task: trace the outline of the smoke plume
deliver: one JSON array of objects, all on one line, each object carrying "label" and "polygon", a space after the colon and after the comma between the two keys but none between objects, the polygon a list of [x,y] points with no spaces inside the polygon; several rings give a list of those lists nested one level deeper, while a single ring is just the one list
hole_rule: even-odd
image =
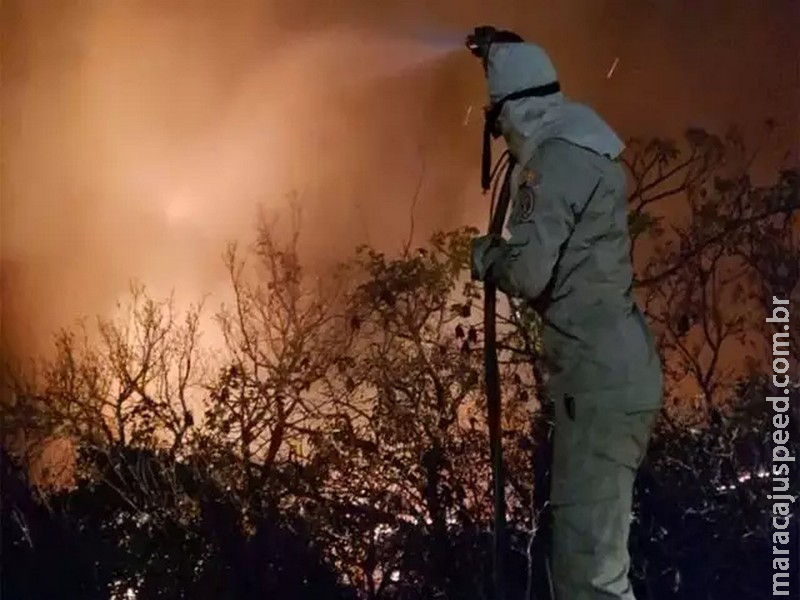
[{"label": "smoke plume", "polygon": [[673,134],[688,123],[720,128],[731,122],[754,128],[768,115],[789,124],[789,135],[797,134],[798,78],[797,4],[776,0],[766,10],[757,3],[703,2],[579,1],[560,3],[500,1],[488,13],[478,1],[364,3],[353,0],[326,5],[310,1],[124,1],[6,0],[2,7],[2,314],[4,351],[37,352],[46,348],[53,330],[83,315],[106,314],[135,278],[161,296],[173,289],[183,303],[226,289],[221,254],[227,240],[251,240],[258,207],[284,214],[292,198],[303,209],[302,247],[309,261],[320,268],[364,241],[386,250],[398,249],[410,234],[412,207],[417,241],[434,229],[469,224],[484,226],[486,206],[477,189],[483,91],[480,68],[460,45],[463,34],[484,21],[516,30],[550,50],[568,94],[591,103],[624,135]]}]

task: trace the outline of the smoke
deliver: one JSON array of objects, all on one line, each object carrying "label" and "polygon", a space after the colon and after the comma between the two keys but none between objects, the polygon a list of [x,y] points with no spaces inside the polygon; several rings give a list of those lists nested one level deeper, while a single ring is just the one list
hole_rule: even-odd
[{"label": "smoke", "polygon": [[[381,240],[369,203],[394,204],[398,217],[409,208],[408,163],[418,158],[414,134],[401,139],[400,130],[419,132],[413,89],[402,95],[412,103],[403,110],[388,97],[426,68],[460,49],[460,42],[341,26],[289,35],[276,30],[269,16],[243,4],[239,17],[220,23],[218,11],[198,6],[169,11],[130,2],[63,7],[52,16],[26,2],[4,8],[9,37],[4,92],[3,239],[3,329],[16,345],[39,351],[52,330],[81,316],[108,313],[134,277],[159,296],[174,289],[183,304],[226,287],[221,255],[227,241],[252,239],[258,207],[285,214],[291,195],[303,207],[303,241],[311,259],[341,256],[370,235]],[[409,223],[407,213],[390,238]]]},{"label": "smoke", "polygon": [[[480,69],[461,45],[464,32],[485,21],[517,30],[544,45],[552,54],[569,95],[591,102],[624,135],[675,132],[690,122],[713,127],[796,115],[798,74],[792,24],[797,8],[787,0],[772,2],[770,11],[725,3],[722,13],[716,0],[691,3],[691,21],[677,4],[634,1],[543,3],[496,2],[488,15],[478,1],[367,3],[346,0],[329,10],[314,2],[117,1],[7,0],[2,5],[3,48],[2,215],[2,320],[4,341],[20,353],[46,349],[51,331],[83,315],[107,314],[135,278],[159,296],[174,290],[182,304],[227,289],[221,255],[228,240],[251,240],[258,207],[284,215],[293,196],[303,209],[302,248],[310,263],[321,269],[364,241],[390,251],[408,239],[413,207],[414,237],[418,240],[437,228],[484,223],[486,206],[479,193],[480,105],[484,102]],[[611,80],[605,77],[615,58],[619,60]],[[737,51],[745,39],[750,53]]]}]

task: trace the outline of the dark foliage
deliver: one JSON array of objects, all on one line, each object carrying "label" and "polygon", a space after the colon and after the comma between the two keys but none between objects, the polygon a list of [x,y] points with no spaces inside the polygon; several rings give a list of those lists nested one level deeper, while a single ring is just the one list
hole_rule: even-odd
[{"label": "dark foliage", "polygon": [[[198,312],[176,319],[171,305],[148,300],[137,290],[130,313],[117,322],[103,321],[92,345],[73,331],[59,336],[54,359],[45,364],[40,379],[17,386],[2,408],[2,598],[14,600],[264,600],[487,600],[491,598],[491,496],[484,399],[481,384],[483,334],[477,309],[481,289],[465,279],[470,229],[435,235],[427,247],[392,258],[363,247],[325,289],[309,287],[292,242],[284,247],[265,229],[256,245],[253,277],[233,247],[227,256],[235,302],[216,315],[226,344],[211,372],[200,372]],[[773,294],[789,298],[798,287],[797,172],[781,172],[772,185],[757,188],[746,174],[750,161],[735,135],[723,139],[692,129],[683,146],[663,140],[631,143],[631,226],[638,265],[636,286],[665,358],[668,400],[638,480],[632,533],[633,577],[640,600],[758,600],[771,597],[773,531],[770,516],[772,407],[766,402],[772,333],[763,324]],[[510,600],[546,599],[543,557],[547,544],[548,405],[540,393],[541,342],[537,317],[515,307],[499,326],[504,396],[504,437],[510,541]],[[72,443],[70,476],[56,488],[31,483],[52,440]],[[681,215],[668,224],[656,209],[665,200],[685,199]],[[790,453],[800,455],[797,410],[788,428]],[[798,320],[793,318],[787,344],[794,365],[798,359]],[[795,502],[791,537],[800,540]],[[800,401],[792,387],[792,407]]]}]

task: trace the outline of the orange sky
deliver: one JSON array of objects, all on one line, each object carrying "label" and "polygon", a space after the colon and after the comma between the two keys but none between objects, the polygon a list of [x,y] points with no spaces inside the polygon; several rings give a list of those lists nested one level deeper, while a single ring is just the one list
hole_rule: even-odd
[{"label": "orange sky", "polygon": [[[41,350],[51,330],[80,316],[107,312],[135,277],[161,295],[173,289],[185,302],[225,287],[221,256],[226,240],[250,238],[257,205],[280,211],[293,191],[306,212],[303,229],[306,256],[320,266],[365,241],[392,250],[408,236],[410,203],[424,164],[424,182],[416,213],[416,233],[421,237],[434,228],[484,224],[486,207],[479,193],[480,105],[483,101],[480,70],[466,51],[443,52],[441,42],[460,38],[477,23],[492,22],[515,29],[551,51],[568,95],[591,102],[623,135],[673,134],[688,123],[719,129],[732,122],[754,132],[769,115],[787,126],[774,147],[784,150],[799,139],[798,116],[800,101],[800,4],[787,0],[745,4],[722,0],[514,2],[455,1],[338,2],[327,12],[318,1],[106,0],[4,0],[2,7],[2,164],[0,168],[3,332],[18,350]],[[611,80],[605,77],[616,57],[619,61]],[[470,104],[475,106],[469,124],[463,123]]]}]

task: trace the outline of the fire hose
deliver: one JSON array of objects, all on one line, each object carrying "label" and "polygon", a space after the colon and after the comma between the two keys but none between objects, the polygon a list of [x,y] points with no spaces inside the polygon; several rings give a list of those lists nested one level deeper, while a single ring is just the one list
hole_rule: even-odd
[{"label": "fire hose", "polygon": [[[505,579],[506,517],[503,458],[502,447],[502,431],[501,390],[496,337],[496,319],[497,287],[490,275],[484,283],[484,361],[491,462],[492,468],[494,512],[493,568],[495,600],[505,600]],[[490,235],[501,236],[510,199],[510,180],[514,161],[509,156],[495,204],[493,195],[488,231]],[[496,169],[501,170],[503,158]]]},{"label": "fire hose", "polygon": [[[506,513],[502,440],[501,390],[496,333],[497,286],[489,272],[484,282],[484,362],[492,478],[494,522],[493,533],[493,583],[495,600],[506,600]],[[502,234],[511,195],[510,183],[515,161],[507,151],[491,170],[491,125],[496,117],[490,107],[487,111],[484,131],[481,181],[484,194],[492,188],[488,234],[499,239]],[[503,35],[491,26],[476,27],[474,32],[466,38],[466,46],[474,56],[480,58],[485,71],[490,44]]]},{"label": "fire hose", "polygon": [[[502,400],[497,343],[496,319],[497,285],[489,272],[484,282],[484,366],[490,446],[490,456],[492,475],[494,525],[493,540],[493,564],[494,598],[498,600],[507,600],[505,584],[507,577],[505,554],[507,547],[507,532],[502,441]],[[511,180],[516,160],[506,151],[495,166],[489,178],[492,196],[487,233],[500,239],[511,198]],[[545,560],[545,593],[548,598],[553,598],[552,585],[549,578],[549,566]],[[537,482],[537,487],[544,482]],[[531,592],[529,587],[527,599]]]},{"label": "fire hose", "polygon": [[[507,579],[506,562],[507,534],[502,437],[501,389],[497,345],[496,319],[497,287],[490,269],[484,278],[484,363],[492,477],[494,520],[493,543],[494,600],[506,600],[506,583]],[[483,136],[481,185],[484,193],[492,189],[488,235],[491,240],[501,240],[506,217],[511,198],[511,177],[517,162],[507,150],[492,169],[491,162],[491,139],[499,137],[498,118],[505,102],[532,96],[546,95],[559,90],[558,83],[548,85],[525,89],[508,94],[485,109],[485,120]],[[484,71],[488,76],[489,49],[493,43],[519,43],[524,41],[519,35],[509,31],[498,30],[491,26],[479,26],[466,39],[465,44],[472,54],[481,60]]]}]

